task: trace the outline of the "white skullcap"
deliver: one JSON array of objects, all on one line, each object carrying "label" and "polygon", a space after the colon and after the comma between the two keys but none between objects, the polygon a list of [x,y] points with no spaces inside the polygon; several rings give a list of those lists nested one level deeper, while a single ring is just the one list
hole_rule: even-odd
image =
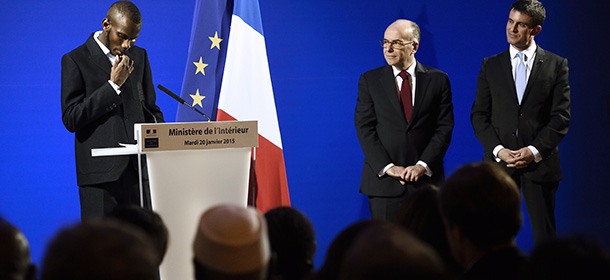
[{"label": "white skullcap", "polygon": [[220,205],[211,208],[204,212],[200,219],[193,247],[196,260],[209,269],[229,274],[241,274],[253,272],[263,267],[270,261],[270,248],[265,219],[256,209],[233,205]]}]

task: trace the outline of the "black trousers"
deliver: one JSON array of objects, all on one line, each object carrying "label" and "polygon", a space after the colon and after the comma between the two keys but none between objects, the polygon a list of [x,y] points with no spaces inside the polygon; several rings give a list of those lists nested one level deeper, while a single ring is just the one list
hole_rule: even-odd
[{"label": "black trousers", "polygon": [[370,196],[368,197],[369,203],[369,207],[371,214],[371,219],[379,219],[386,220],[394,222],[396,218],[398,212],[408,195],[412,193],[415,189],[412,185],[408,184],[404,186],[405,190],[401,195],[394,197],[386,197]]},{"label": "black trousers", "polygon": [[[90,185],[85,185],[79,186],[79,192],[81,211],[81,221],[99,219],[116,207],[122,205],[140,205],[140,198],[139,181],[137,165],[137,158],[134,165],[132,160],[119,179],[112,182]],[[144,208],[151,209],[151,205],[150,192],[147,175],[143,175]],[[144,169],[142,174],[146,174],[146,169]]]},{"label": "black trousers", "polygon": [[515,172],[512,177],[520,188],[526,207],[529,217],[533,233],[534,243],[536,245],[555,238],[556,236],[556,224],[554,211],[555,207],[555,196],[559,183],[558,181],[546,182],[538,182],[532,181],[526,178],[518,172]]}]

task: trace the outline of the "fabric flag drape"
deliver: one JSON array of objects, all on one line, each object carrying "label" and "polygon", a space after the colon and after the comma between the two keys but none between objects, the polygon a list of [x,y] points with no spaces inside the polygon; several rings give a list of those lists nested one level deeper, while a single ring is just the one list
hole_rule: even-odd
[{"label": "fabric flag drape", "polygon": [[[209,116],[212,120],[216,120],[218,98],[220,91],[225,62],[231,19],[233,11],[233,1],[221,0],[197,0],[195,8],[187,62],[180,96],[189,104]],[[183,105],[178,106],[176,121],[203,121],[207,119],[188,107]]]},{"label": "fabric flag drape", "polygon": [[218,106],[218,120],[258,120],[259,130],[259,147],[255,151],[256,207],[263,212],[274,207],[290,204],[283,153],[278,121],[270,75],[258,0],[235,0],[229,42],[221,91]]},{"label": "fabric flag drape", "polygon": [[[187,101],[192,101],[197,105],[203,105],[203,110],[218,110],[207,114],[214,120],[220,121],[237,120],[258,120],[259,146],[253,155],[255,170],[254,180],[255,190],[255,206],[263,212],[278,206],[289,206],[290,202],[280,133],[268,63],[259,5],[257,0],[213,1],[198,0],[197,7],[201,13],[195,15],[185,79],[181,96]],[[177,121],[201,121],[203,117],[191,113],[189,108],[182,106],[178,112]],[[221,41],[218,48],[209,45],[216,31]],[[230,29],[226,19],[226,11],[231,7]],[[215,8],[216,16],[202,16],[206,13]],[[205,76],[199,72],[201,67],[205,67]],[[215,20],[221,23],[211,23],[212,27],[204,26]],[[205,95],[201,104],[195,102]],[[191,83],[198,87],[189,87],[192,79],[196,81]],[[212,88],[220,91],[215,96]],[[199,88],[199,96],[195,93]],[[206,84],[213,82],[213,86]],[[209,48],[212,52],[207,54]],[[214,56],[214,51],[219,54]]]}]

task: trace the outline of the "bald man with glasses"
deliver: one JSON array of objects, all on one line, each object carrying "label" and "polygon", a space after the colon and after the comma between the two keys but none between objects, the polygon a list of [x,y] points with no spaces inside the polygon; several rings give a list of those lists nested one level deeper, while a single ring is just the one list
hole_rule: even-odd
[{"label": "bald man with glasses", "polygon": [[421,31],[415,22],[402,19],[394,22],[386,30],[381,44],[387,65],[365,72],[360,76],[357,103],[355,111],[355,124],[358,138],[365,156],[360,187],[360,192],[368,196],[371,215],[374,219],[394,220],[397,212],[404,199],[418,187],[425,184],[441,184],[444,180],[443,158],[449,146],[454,125],[452,97],[449,79],[445,72],[420,64],[414,56],[419,47]]}]

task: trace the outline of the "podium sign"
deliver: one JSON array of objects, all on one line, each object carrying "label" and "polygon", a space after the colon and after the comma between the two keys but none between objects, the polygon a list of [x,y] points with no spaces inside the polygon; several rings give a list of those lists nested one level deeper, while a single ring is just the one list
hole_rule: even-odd
[{"label": "podium sign", "polygon": [[140,152],[169,151],[231,148],[258,147],[258,140],[257,121],[229,121],[225,122],[195,122],[152,124],[137,124],[142,145],[139,145]]}]

